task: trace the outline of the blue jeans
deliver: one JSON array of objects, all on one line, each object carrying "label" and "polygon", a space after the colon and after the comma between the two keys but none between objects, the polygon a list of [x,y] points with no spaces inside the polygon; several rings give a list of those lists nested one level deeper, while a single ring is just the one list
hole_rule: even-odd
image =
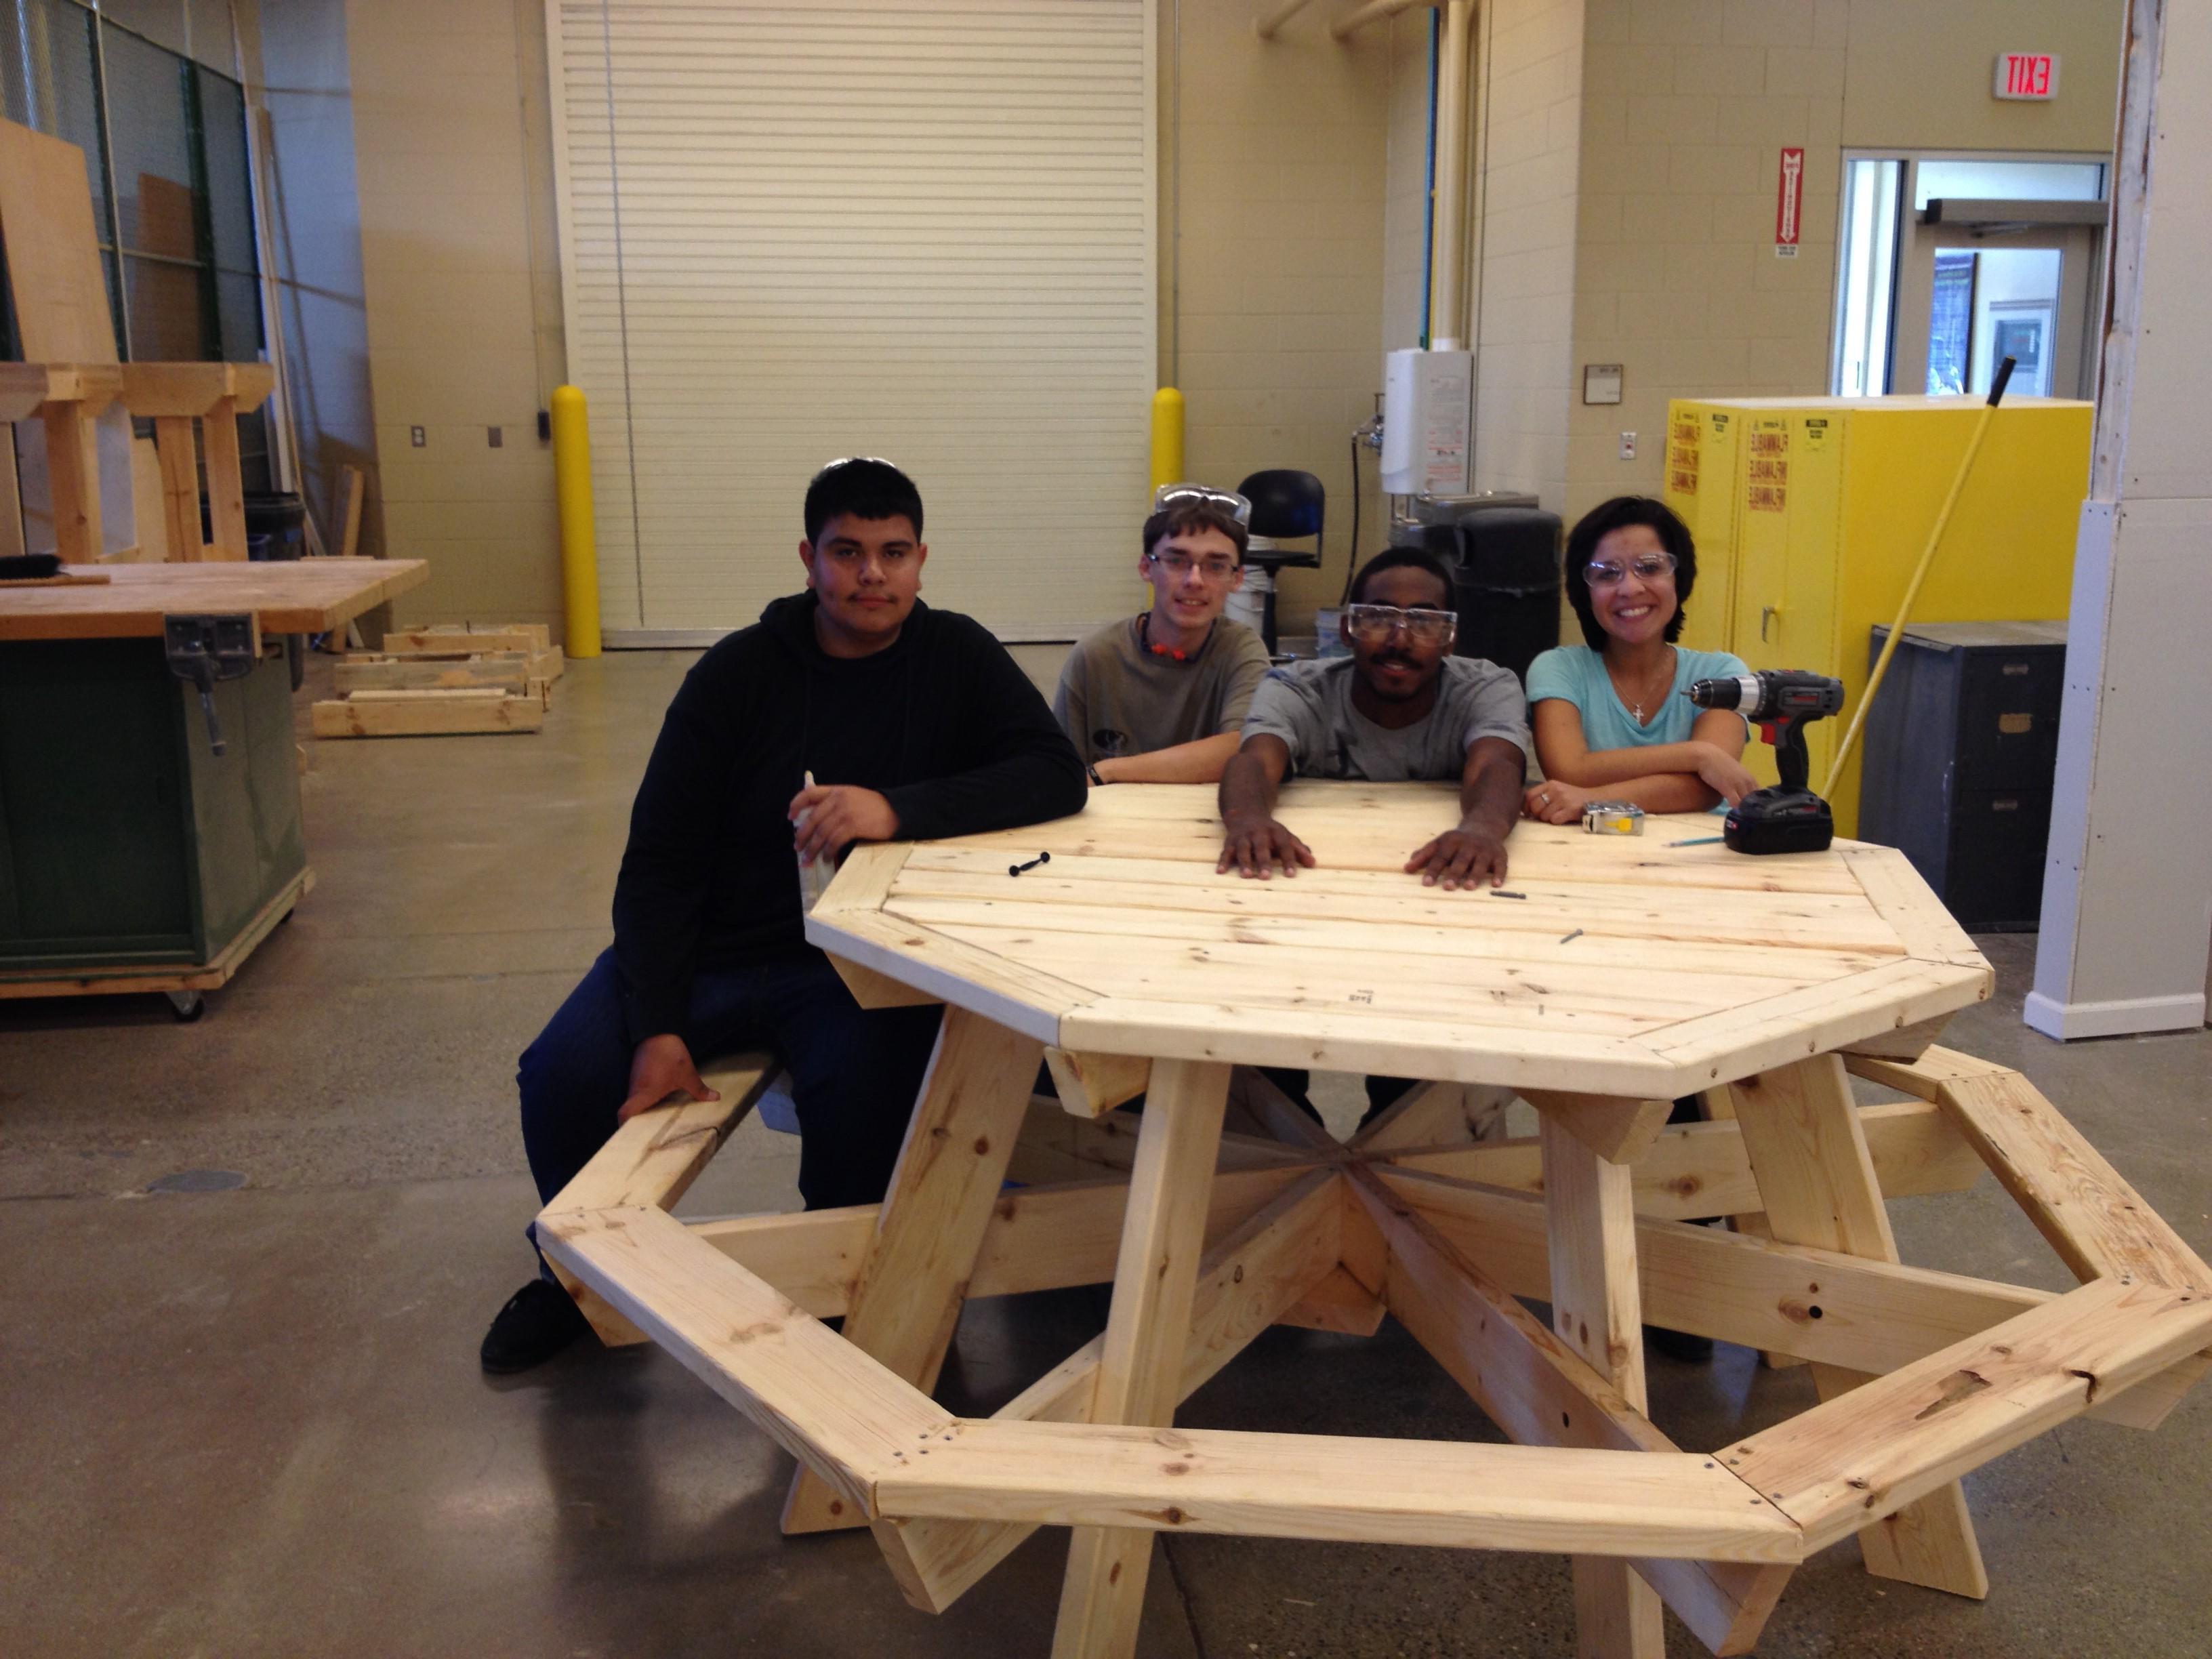
[{"label": "blue jeans", "polygon": [[[799,1188],[808,1209],[878,1202],[887,1188],[941,1020],[937,1006],[862,1011],[822,951],[801,945],[743,967],[696,975],[683,1037],[696,1064],[745,1048],[772,1050],[789,1070],[803,1136]],[[633,1050],[623,1018],[620,975],[611,950],[602,954],[518,1062],[523,1140],[542,1201],[550,1201],[611,1137],[627,1089]]]}]

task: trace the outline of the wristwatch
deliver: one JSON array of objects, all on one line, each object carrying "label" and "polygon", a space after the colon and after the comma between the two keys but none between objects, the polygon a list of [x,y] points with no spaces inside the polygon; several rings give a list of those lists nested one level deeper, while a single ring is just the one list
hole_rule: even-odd
[{"label": "wristwatch", "polygon": [[1086,762],[1084,766],[1089,783],[1093,787],[1103,787],[1106,781],[1102,776],[1095,764]]}]

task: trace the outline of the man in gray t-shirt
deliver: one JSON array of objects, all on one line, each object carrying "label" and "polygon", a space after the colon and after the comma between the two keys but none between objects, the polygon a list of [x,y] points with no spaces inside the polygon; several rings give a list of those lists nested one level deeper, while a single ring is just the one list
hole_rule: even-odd
[{"label": "man in gray t-shirt", "polygon": [[1238,746],[1241,726],[1269,659],[1258,634],[1223,614],[1227,599],[1243,582],[1249,504],[1239,495],[1185,484],[1164,489],[1143,528],[1138,572],[1152,592],[1147,610],[1100,630],[1077,645],[1063,668],[1053,708],[1094,783],[1215,781]]},{"label": "man in gray t-shirt", "polygon": [[1455,629],[1448,574],[1435,559],[1417,549],[1393,549],[1369,562],[1354,578],[1341,631],[1352,655],[1272,670],[1254,698],[1237,756],[1224,772],[1218,796],[1225,842],[1218,867],[1265,879],[1279,862],[1286,876],[1316,861],[1310,848],[1272,815],[1280,785],[1286,775],[1370,781],[1459,779],[1463,822],[1413,852],[1405,867],[1448,888],[1502,884],[1507,865],[1504,842],[1517,818],[1528,738],[1521,684],[1510,672],[1486,662],[1449,655]]}]

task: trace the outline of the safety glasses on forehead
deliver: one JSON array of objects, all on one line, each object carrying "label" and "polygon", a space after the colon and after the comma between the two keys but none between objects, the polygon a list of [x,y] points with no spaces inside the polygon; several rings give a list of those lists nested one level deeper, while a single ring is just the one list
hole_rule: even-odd
[{"label": "safety glasses on forehead", "polygon": [[1220,490],[1194,483],[1182,483],[1161,485],[1155,492],[1152,501],[1152,512],[1158,513],[1184,507],[1206,507],[1226,515],[1241,526],[1249,527],[1252,509],[1250,500],[1235,492]]}]

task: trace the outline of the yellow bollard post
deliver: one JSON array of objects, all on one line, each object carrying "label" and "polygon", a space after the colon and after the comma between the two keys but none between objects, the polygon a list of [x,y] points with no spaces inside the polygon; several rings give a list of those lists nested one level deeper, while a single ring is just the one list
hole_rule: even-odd
[{"label": "yellow bollard post", "polygon": [[570,659],[597,658],[602,649],[586,395],[572,385],[556,388],[550,400],[556,481],[559,515],[565,617],[565,653]]},{"label": "yellow bollard post", "polygon": [[1184,399],[1182,394],[1174,387],[1161,387],[1152,398],[1151,438],[1151,487],[1155,490],[1164,484],[1185,481],[1184,461]]}]

